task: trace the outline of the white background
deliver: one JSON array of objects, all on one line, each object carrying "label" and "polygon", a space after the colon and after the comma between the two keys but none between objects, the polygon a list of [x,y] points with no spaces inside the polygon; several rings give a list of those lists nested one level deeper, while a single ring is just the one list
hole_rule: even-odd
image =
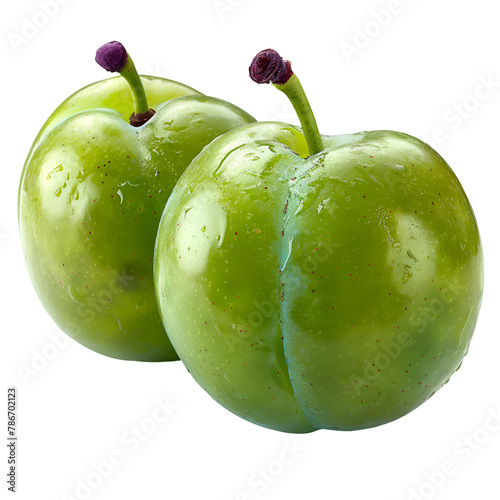
[{"label": "white background", "polygon": [[[2,403],[4,410],[7,385],[16,385],[19,393],[19,467],[17,499],[120,498],[162,498],[219,500],[328,498],[386,500],[499,498],[500,425],[490,426],[492,415],[500,412],[498,289],[500,270],[498,231],[499,225],[500,46],[499,13],[493,0],[462,2],[451,0],[274,1],[268,0],[173,1],[157,0],[48,0],[50,15],[43,15],[43,0],[10,1],[2,3],[0,16],[2,64],[0,215]],[[42,123],[62,100],[83,86],[109,76],[94,63],[94,52],[101,44],[114,39],[124,42],[140,72],[179,80],[207,94],[223,98],[244,108],[259,120],[284,120],[299,124],[284,96],[269,86],[258,86],[248,79],[247,67],[255,53],[271,46],[291,61],[309,96],[322,134],[335,134],[377,129],[397,129],[432,143],[452,167],[465,188],[478,219],[485,252],[485,293],[480,318],[468,356],[449,384],[416,411],[391,424],[370,430],[347,433],[327,431],[295,436],[264,429],[241,420],[222,408],[198,387],[180,362],[151,364],[113,360],[100,356],[61,335],[38,301],[25,268],[17,228],[16,202],[19,178],[27,151]],[[177,406],[168,419],[156,424],[158,398]],[[98,476],[94,466],[120,454],[121,462]],[[144,442],[130,440],[134,428],[143,426]],[[2,446],[0,471],[7,471],[7,448]],[[36,375],[22,378],[21,367],[35,367]],[[2,410],[1,434],[5,436],[7,423]],[[90,481],[90,491],[77,485]],[[348,43],[356,52],[346,55]],[[295,454],[283,451],[294,446]],[[432,134],[442,134],[437,143]]]}]

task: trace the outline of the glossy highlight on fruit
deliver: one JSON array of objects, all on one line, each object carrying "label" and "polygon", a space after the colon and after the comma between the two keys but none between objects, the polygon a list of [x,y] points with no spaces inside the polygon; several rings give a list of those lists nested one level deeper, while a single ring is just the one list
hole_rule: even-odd
[{"label": "glossy highlight on fruit", "polygon": [[[138,75],[129,57],[122,75],[92,84],[71,96],[58,107],[41,129],[28,156],[22,175],[19,192],[19,226],[27,267],[38,296],[47,311],[62,330],[88,348],[111,357],[134,360],[159,361],[178,359],[161,322],[156,305],[153,287],[153,248],[159,221],[166,202],[178,178],[196,155],[215,138],[230,129],[254,121],[245,111],[223,100],[205,96],[190,87],[167,79]],[[141,126],[130,125],[129,118],[148,110],[150,105],[155,110]]]},{"label": "glossy highlight on fruit", "polygon": [[[468,200],[455,174],[437,152],[416,138],[395,131],[376,131],[337,136],[320,136],[298,80],[294,74],[285,82],[274,85],[290,97],[303,127],[271,122],[249,124],[222,135],[197,156],[176,185],[163,213],[155,248],[155,285],[160,312],[176,351],[197,382],[218,402],[237,415],[256,424],[282,431],[300,433],[321,429],[355,430],[377,426],[404,416],[432,396],[458,368],[469,347],[479,311],[483,285],[482,251],[477,224]],[[258,63],[272,76],[271,56]]]}]

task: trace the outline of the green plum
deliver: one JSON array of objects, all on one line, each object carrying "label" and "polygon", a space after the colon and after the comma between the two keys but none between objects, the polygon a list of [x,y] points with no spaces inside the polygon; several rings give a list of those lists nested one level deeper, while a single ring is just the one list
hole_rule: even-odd
[{"label": "green plum", "polygon": [[153,287],[153,249],[160,218],[166,202],[177,180],[194,157],[217,136],[235,127],[255,121],[245,111],[223,100],[205,96],[189,87],[167,79],[138,75],[131,59],[118,41],[99,48],[96,59],[104,68],[123,75],[95,83],[77,92],[61,104],[47,121],[36,138],[25,165],[20,183],[18,212],[21,240],[29,273],[39,298],[49,314],[63,331],[88,348],[111,357],[130,360],[159,361],[178,359],[162,324],[156,305]]},{"label": "green plum", "polygon": [[163,213],[155,246],[154,281],[160,312],[175,349],[194,378],[216,401],[244,419],[275,430],[301,433],[324,429],[354,430],[377,426],[404,416],[432,396],[459,367],[469,347],[479,311],[483,287],[483,256],[477,224],[466,194],[450,167],[436,151],[416,138],[395,131],[376,131],[337,136],[321,136],[298,78],[276,52],[268,50],[256,55],[249,72],[257,83],[271,82],[289,97],[300,118],[302,129],[285,123],[253,123],[225,133],[198,155],[176,185]]}]

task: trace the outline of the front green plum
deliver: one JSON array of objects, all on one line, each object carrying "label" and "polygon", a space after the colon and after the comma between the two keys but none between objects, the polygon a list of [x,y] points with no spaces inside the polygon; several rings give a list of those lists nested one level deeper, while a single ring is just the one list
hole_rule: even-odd
[{"label": "front green plum", "polygon": [[42,304],[61,329],[80,343],[97,352],[114,358],[149,361],[174,360],[178,358],[166,334],[156,307],[153,285],[153,248],[160,217],[176,181],[195,156],[216,137],[230,129],[253,121],[252,117],[239,108],[224,101],[204,96],[187,86],[162,78],[142,77],[144,87],[156,114],[142,126],[134,127],[126,121],[134,105],[131,91],[123,78],[117,77],[94,84],[73,95],[55,111],[37,137],[24,168],[19,193],[19,221],[21,238],[29,273]]},{"label": "front green plum", "polygon": [[466,195],[449,166],[432,148],[417,139],[399,132],[379,131],[333,137],[322,136],[323,150],[310,156],[307,141],[301,129],[281,123],[259,123],[232,130],[208,146],[187,169],[174,190],[161,220],[155,251],[155,284],[160,312],[176,351],[198,383],[217,401],[242,418],[276,430],[301,433],[322,428],[348,430],[367,428],[387,423],[410,412],[436,392],[458,368],[467,351],[479,311],[483,280],[482,253],[477,225]]}]

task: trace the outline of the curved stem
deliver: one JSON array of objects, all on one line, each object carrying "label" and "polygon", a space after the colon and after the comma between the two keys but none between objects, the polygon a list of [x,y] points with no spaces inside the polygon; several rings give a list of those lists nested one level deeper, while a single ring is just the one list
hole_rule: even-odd
[{"label": "curved stem", "polygon": [[145,89],[140,77],[129,54],[124,68],[119,72],[125,79],[128,83],[131,89],[133,95],[135,112],[137,114],[147,113],[150,110]]},{"label": "curved stem", "polygon": [[317,124],[316,120],[309,103],[306,95],[300,81],[296,75],[292,75],[285,84],[272,84],[287,96],[294,108],[299,118],[306,140],[308,146],[309,154],[314,155],[324,150],[323,142]]},{"label": "curved stem", "polygon": [[258,53],[254,58],[249,69],[250,77],[257,83],[271,83],[288,97],[292,104],[299,118],[307,143],[309,155],[314,155],[322,151],[324,148],[321,136],[318,129],[317,123],[303,88],[298,78],[292,71],[290,61],[285,61],[274,49],[267,49]]},{"label": "curved stem", "polygon": [[130,56],[123,45],[120,42],[114,41],[105,44],[98,49],[96,53],[96,62],[107,71],[120,73],[128,83],[133,95],[135,112],[130,117],[130,124],[136,127],[143,126],[156,112],[149,107],[148,101],[145,89],[141,79]]}]

